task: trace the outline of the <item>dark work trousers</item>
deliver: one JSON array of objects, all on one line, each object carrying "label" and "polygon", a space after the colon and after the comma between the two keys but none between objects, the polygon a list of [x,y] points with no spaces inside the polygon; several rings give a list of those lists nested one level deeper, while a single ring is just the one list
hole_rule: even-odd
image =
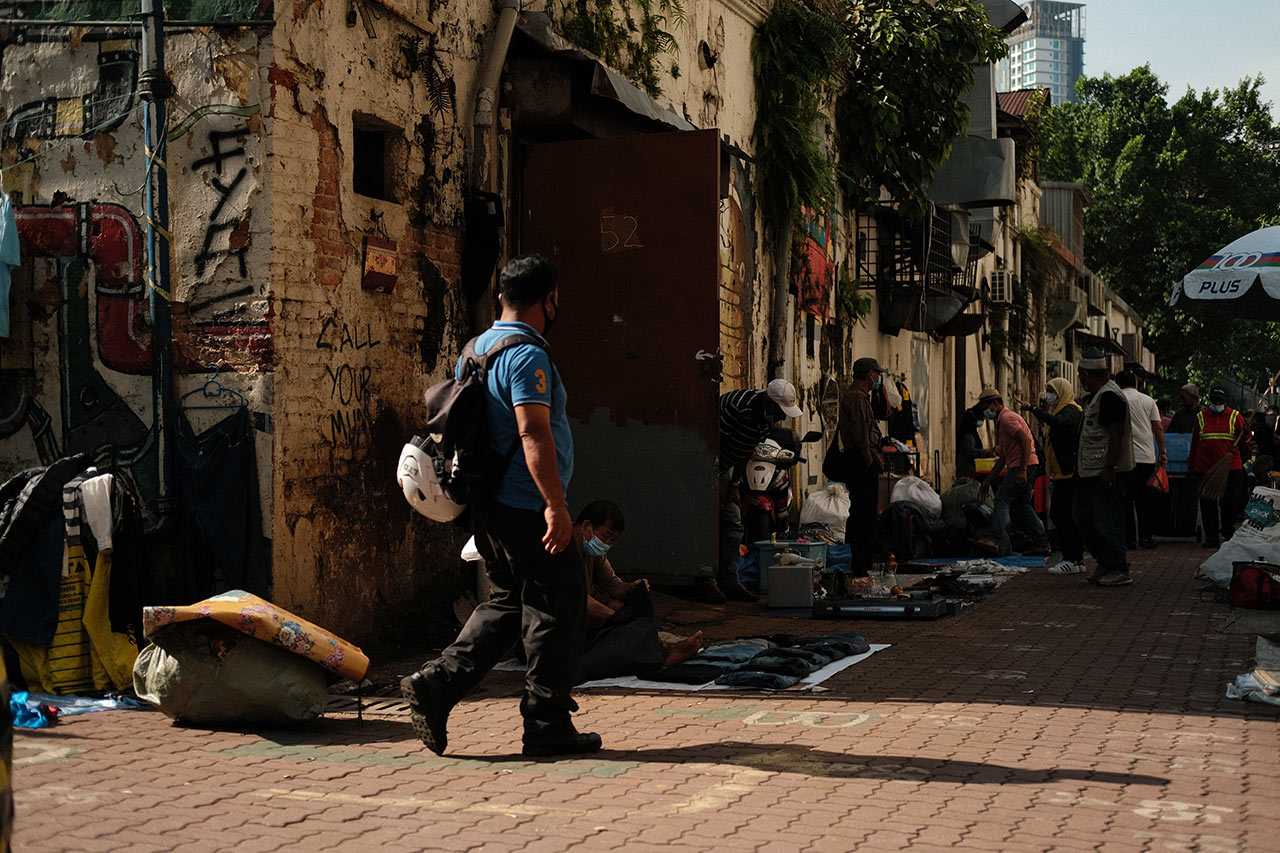
[{"label": "dark work trousers", "polygon": [[1101,477],[1077,478],[1073,504],[1075,520],[1085,546],[1099,564],[1098,574],[1113,571],[1129,571],[1123,514],[1124,478],[1118,475],[1111,486],[1103,484]]},{"label": "dark work trousers", "polygon": [[855,576],[868,576],[878,545],[878,497],[880,470],[878,466],[867,467],[859,464],[848,473],[846,479],[850,500],[850,509],[845,532],[845,540],[851,551],[851,573]]},{"label": "dark work trousers", "polygon": [[1137,543],[1148,540],[1152,537],[1155,526],[1154,522],[1155,496],[1154,491],[1147,484],[1156,467],[1155,463],[1137,463],[1132,471],[1122,475],[1126,481],[1124,514],[1126,525],[1126,541],[1132,546]]},{"label": "dark work trousers", "polygon": [[1054,526],[1055,544],[1062,554],[1064,560],[1079,563],[1084,559],[1084,545],[1075,520],[1073,505],[1077,481],[1074,477],[1052,480],[1050,517]]},{"label": "dark work trousers", "polygon": [[518,640],[523,646],[528,667],[521,707],[526,735],[554,735],[572,730],[570,715],[578,707],[569,694],[577,679],[585,641],[586,576],[581,556],[574,544],[554,556],[545,550],[542,540],[547,528],[542,512],[515,509],[495,502],[476,521],[484,533],[475,537],[484,560],[492,597],[477,607],[452,645],[423,670],[441,687],[452,705],[471,691]]},{"label": "dark work trousers", "polygon": [[1242,470],[1234,470],[1229,472],[1226,487],[1220,502],[1201,496],[1200,507],[1204,541],[1210,543],[1216,543],[1230,539],[1234,535],[1236,523],[1243,508],[1244,492],[1244,476]]}]

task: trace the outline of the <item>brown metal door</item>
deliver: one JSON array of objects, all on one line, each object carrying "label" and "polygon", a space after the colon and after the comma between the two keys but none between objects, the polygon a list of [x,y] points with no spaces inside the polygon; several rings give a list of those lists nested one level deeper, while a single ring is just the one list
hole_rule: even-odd
[{"label": "brown metal door", "polygon": [[618,571],[662,582],[684,582],[710,574],[715,561],[717,528],[718,377],[705,356],[717,353],[719,341],[718,277],[719,145],[716,130],[539,144],[529,146],[523,169],[521,251],[542,253],[559,267],[560,314],[548,340],[568,393],[568,409],[575,442],[575,470],[568,497],[572,514],[599,497],[614,500],[624,512],[627,532],[615,548]]}]

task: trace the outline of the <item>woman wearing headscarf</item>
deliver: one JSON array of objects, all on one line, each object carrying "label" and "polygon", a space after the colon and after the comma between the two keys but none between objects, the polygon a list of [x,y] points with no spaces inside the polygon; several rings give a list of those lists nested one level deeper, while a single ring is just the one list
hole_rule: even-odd
[{"label": "woman wearing headscarf", "polygon": [[1062,554],[1063,560],[1047,570],[1052,574],[1074,574],[1085,572],[1083,542],[1073,517],[1072,506],[1076,484],[1074,475],[1078,453],[1080,424],[1082,409],[1075,401],[1075,389],[1070,381],[1060,376],[1048,381],[1048,389],[1039,408],[1020,400],[1024,408],[1031,409],[1036,418],[1049,429],[1046,445],[1047,468],[1052,484],[1050,517],[1056,531],[1057,545]]}]

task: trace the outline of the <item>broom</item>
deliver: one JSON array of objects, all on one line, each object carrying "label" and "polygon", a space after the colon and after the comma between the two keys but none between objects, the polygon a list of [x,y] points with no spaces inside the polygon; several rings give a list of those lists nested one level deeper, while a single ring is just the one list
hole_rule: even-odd
[{"label": "broom", "polygon": [[1202,481],[1200,491],[1202,497],[1219,503],[1226,492],[1226,485],[1230,474],[1232,458],[1246,432],[1242,430],[1233,443],[1232,447],[1223,457],[1216,461],[1206,473]]}]

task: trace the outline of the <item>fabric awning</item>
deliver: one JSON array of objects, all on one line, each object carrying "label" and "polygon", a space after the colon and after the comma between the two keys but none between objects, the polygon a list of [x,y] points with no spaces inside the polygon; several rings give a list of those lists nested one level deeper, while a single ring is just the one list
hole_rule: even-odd
[{"label": "fabric awning", "polygon": [[590,95],[611,99],[621,104],[633,113],[682,131],[697,130],[696,126],[671,109],[660,105],[644,91],[607,66],[601,59],[577,46],[556,32],[548,15],[543,12],[523,12],[518,18],[517,29],[547,51],[561,58],[593,65]]},{"label": "fabric awning", "polygon": [[1117,342],[1110,338],[1081,331],[1076,331],[1076,344],[1082,347],[1096,347],[1104,352],[1115,354],[1126,357],[1130,354]]},{"label": "fabric awning", "polygon": [[1140,363],[1132,361],[1126,361],[1124,367],[1137,376],[1149,380],[1158,379],[1157,375],[1149,371]]},{"label": "fabric awning", "polygon": [[1020,4],[1007,0],[981,0],[981,4],[987,17],[989,24],[1007,35],[1011,33],[1029,19],[1029,15]]}]

